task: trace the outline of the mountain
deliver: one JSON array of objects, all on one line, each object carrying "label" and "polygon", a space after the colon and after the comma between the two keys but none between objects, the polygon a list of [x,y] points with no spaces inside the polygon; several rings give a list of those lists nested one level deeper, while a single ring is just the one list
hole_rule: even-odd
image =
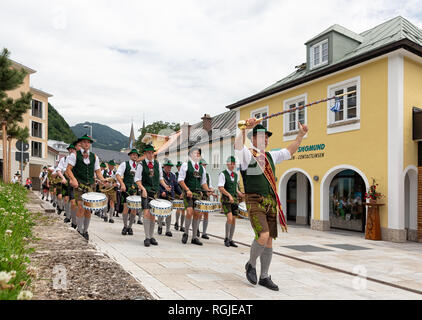
[{"label": "mountain", "polygon": [[77,138],[66,121],[64,119],[52,105],[48,102],[48,139],[53,140],[63,141],[69,143],[69,144],[75,141]]},{"label": "mountain", "polygon": [[124,148],[128,148],[129,138],[121,133],[105,125],[97,123],[84,122],[86,123],[80,123],[76,125],[71,127],[71,129],[75,135],[79,137],[85,134],[90,134],[90,128],[83,128],[87,124],[92,125],[92,132],[93,136],[92,138],[96,141],[93,143],[93,147],[109,150],[119,151]]}]

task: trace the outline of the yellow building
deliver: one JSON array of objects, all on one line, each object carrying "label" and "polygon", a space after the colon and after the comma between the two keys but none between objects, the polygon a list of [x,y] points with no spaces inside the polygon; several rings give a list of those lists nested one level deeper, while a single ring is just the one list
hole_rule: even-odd
[{"label": "yellow building", "polygon": [[292,74],[258,93],[227,106],[230,110],[237,110],[237,120],[263,116],[350,91],[357,92],[341,98],[341,112],[332,113],[333,100],[308,107],[264,122],[273,135],[269,140],[269,150],[287,147],[298,133],[297,121],[308,124],[309,132],[303,139],[301,147],[292,159],[276,166],[276,173],[280,198],[288,220],[301,224],[308,224],[312,229],[325,230],[336,228],[365,232],[367,208],[362,205],[363,198],[374,177],[379,185],[377,190],[386,196],[378,202],[385,204],[380,209],[382,239],[400,242],[418,239],[417,199],[418,143],[412,139],[412,108],[422,106],[422,31],[402,17],[397,17],[362,33],[358,34],[338,25],[334,25],[305,43],[307,52],[307,62],[298,67]]},{"label": "yellow building", "polygon": [[[13,66],[17,68],[24,68],[27,74],[22,85],[17,89],[7,92],[8,96],[16,99],[20,97],[21,92],[25,93],[30,92],[32,95],[31,107],[23,117],[22,127],[29,127],[29,137],[28,141],[29,147],[29,161],[24,163],[24,168],[22,176],[24,182],[27,177],[31,178],[35,191],[39,185],[38,178],[43,166],[47,165],[48,147],[48,100],[52,95],[43,91],[30,86],[30,76],[37,71],[13,61]],[[11,159],[11,178],[17,171],[21,171],[20,162],[16,161],[16,152],[20,152],[16,148],[16,140],[12,140]],[[1,140],[0,142],[0,150],[3,148]],[[4,153],[0,152],[1,160]]]}]

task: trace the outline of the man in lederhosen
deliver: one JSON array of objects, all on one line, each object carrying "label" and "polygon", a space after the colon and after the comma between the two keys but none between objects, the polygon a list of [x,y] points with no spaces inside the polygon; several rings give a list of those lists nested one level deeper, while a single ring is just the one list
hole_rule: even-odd
[{"label": "man in lederhosen", "polygon": [[[170,171],[172,170],[173,164],[170,159],[164,159],[163,168],[163,177],[165,182],[171,189],[171,191],[167,191],[161,184],[160,187],[160,198],[165,199],[171,201],[176,198],[180,198],[182,191],[177,181],[176,175]],[[172,234],[170,230],[171,222],[171,214],[165,219],[166,227],[166,231],[165,235],[172,238]],[[158,221],[158,234],[162,234],[162,227],[161,223],[164,218],[159,216]]]},{"label": "man in lederhosen", "polygon": [[115,211],[115,204],[117,200],[117,188],[118,186],[116,176],[115,164],[114,160],[112,160],[107,163],[109,169],[105,169],[103,175],[105,179],[109,178],[114,179],[112,183],[113,187],[112,191],[106,193],[108,194],[106,194],[108,201],[108,205],[107,212],[104,217],[104,222],[114,223],[113,216],[113,215]]},{"label": "man in lederhosen", "polygon": [[147,248],[151,245],[159,245],[153,236],[155,225],[155,216],[150,213],[150,201],[159,197],[160,184],[166,191],[170,192],[171,188],[164,181],[162,168],[160,163],[155,159],[154,154],[155,151],[153,145],[146,145],[144,149],[145,160],[142,160],[137,171],[135,180],[138,185],[142,198],[142,205],[144,217],[143,226],[144,224],[145,237],[144,244]]},{"label": "man in lederhosen", "polygon": [[54,176],[55,170],[56,169],[52,166],[49,166],[47,172],[49,189],[50,197],[50,203],[54,206],[52,207],[56,207],[55,197],[56,189],[55,174]]},{"label": "man in lederhosen", "polygon": [[[185,217],[185,209],[177,209],[176,212],[176,221],[174,226],[175,230],[179,230],[179,226],[178,221],[179,223],[179,216],[180,218],[180,231],[183,232],[185,231],[184,225]],[[176,178],[176,181],[178,181],[179,174],[182,163],[181,161],[178,161],[176,165],[177,171],[175,174]],[[183,200],[183,191],[179,198],[182,200]]]},{"label": "man in lederhosen", "polygon": [[95,189],[95,184],[94,173],[103,184],[105,180],[101,173],[98,157],[92,152],[90,152],[90,146],[93,141],[91,137],[84,135],[83,137],[79,138],[81,150],[75,153],[72,153],[69,157],[66,173],[70,179],[70,184],[74,189],[74,196],[75,200],[78,205],[78,209],[76,217],[78,232],[87,240],[89,240],[88,229],[91,217],[91,212],[83,208],[81,195],[88,192],[93,192]]},{"label": "man in lederhosen", "polygon": [[[143,210],[141,209],[142,210],[137,210],[138,219],[137,224],[143,225],[142,219],[143,215]],[[141,161],[143,161],[145,159],[145,155],[142,151],[142,153],[140,157],[138,157],[138,166],[140,165]],[[139,189],[138,187],[138,195],[141,195]]]},{"label": "man in lederhosen", "polygon": [[[100,165],[100,169],[101,173],[105,179],[108,177],[104,175],[104,174],[107,168],[106,164],[103,162],[101,162]],[[105,210],[107,209],[104,209],[100,211],[96,211],[95,214],[96,215],[101,218],[103,219],[105,216]],[[96,179],[96,192],[100,192],[100,181]]]},{"label": "man in lederhosen", "polygon": [[247,134],[252,143],[253,147],[249,148],[245,147],[245,130],[241,130],[240,134],[236,137],[235,146],[236,153],[240,161],[240,166],[245,192],[245,199],[251,225],[255,233],[255,238],[251,246],[250,253],[250,258],[245,267],[246,271],[246,278],[253,284],[257,284],[256,263],[257,258],[260,257],[261,265],[261,272],[259,280],[259,284],[272,290],[279,291],[278,287],[271,279],[268,272],[272,257],[272,240],[277,237],[277,212],[279,215],[279,220],[283,231],[287,231],[286,221],[282,211],[275,180],[275,165],[289,159],[297,150],[303,138],[308,131],[307,126],[298,122],[299,131],[296,140],[286,148],[276,151],[265,152],[268,143],[268,139],[272,134],[254,118],[246,120],[246,129],[254,129]]},{"label": "man in lederhosen", "polygon": [[48,179],[48,170],[47,166],[44,166],[42,171],[39,176],[41,188],[42,190],[42,199],[43,201],[45,196],[46,197],[46,201],[48,201],[49,192]]},{"label": "man in lederhosen", "polygon": [[[203,213],[202,218],[203,219],[198,222],[203,222],[203,227],[202,238],[205,239],[209,239],[209,237],[206,232],[207,230],[209,218],[209,213],[207,212],[205,213]],[[213,189],[210,176],[208,172],[206,172],[206,176],[207,186],[211,189]],[[204,158],[200,160],[200,164],[206,171],[207,165],[207,163]],[[204,194],[203,199],[204,200],[210,200],[210,196],[208,194]],[[197,234],[198,238],[200,234],[199,229],[200,229],[198,224],[198,229]]]},{"label": "man in lederhosen", "polygon": [[[122,214],[124,226],[122,230],[122,235],[133,235],[132,226],[135,220],[136,216],[136,210],[130,208],[130,215],[128,218],[128,213],[129,209],[127,206],[127,198],[137,194],[138,190],[137,184],[135,182],[135,175],[138,168],[137,160],[140,155],[137,149],[132,149],[128,154],[131,159],[120,164],[116,174],[116,177],[120,185],[121,197],[120,199],[124,206]],[[127,223],[129,218],[129,224]]]},{"label": "man in lederhosen", "polygon": [[225,227],[225,236],[224,243],[226,247],[238,247],[233,240],[233,234],[234,236],[236,218],[238,215],[238,210],[239,198],[243,198],[243,194],[239,191],[238,186],[238,175],[235,171],[236,163],[235,157],[231,156],[227,160],[227,169],[221,172],[219,176],[218,187],[222,195],[221,199],[222,207],[223,211],[227,218],[227,221]]},{"label": "man in lederhosen", "polygon": [[213,190],[209,189],[206,180],[206,171],[199,163],[201,156],[201,148],[194,147],[189,150],[189,155],[190,159],[182,164],[179,174],[178,181],[184,192],[184,200],[185,208],[187,212],[185,220],[185,231],[182,237],[182,243],[186,244],[191,223],[193,228],[193,233],[191,243],[198,245],[203,245],[199,239],[197,234],[201,213],[195,210],[195,200],[202,200],[203,196],[203,192],[213,192]]}]

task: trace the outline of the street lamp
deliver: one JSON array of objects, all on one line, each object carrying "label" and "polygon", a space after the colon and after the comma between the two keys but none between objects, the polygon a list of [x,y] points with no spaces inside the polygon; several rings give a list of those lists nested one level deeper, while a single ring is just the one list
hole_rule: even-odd
[{"label": "street lamp", "polygon": [[[90,135],[91,139],[93,139],[92,132],[92,125],[85,124],[84,127],[85,128],[90,128]],[[90,150],[92,153],[92,144],[91,142]]]}]

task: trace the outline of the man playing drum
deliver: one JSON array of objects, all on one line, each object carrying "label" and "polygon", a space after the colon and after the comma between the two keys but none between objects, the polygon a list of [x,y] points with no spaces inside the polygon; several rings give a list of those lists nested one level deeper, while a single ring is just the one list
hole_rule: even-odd
[{"label": "man playing drum", "polygon": [[112,181],[108,183],[111,183],[113,187],[111,191],[106,193],[106,194],[108,201],[108,209],[107,213],[104,218],[104,222],[114,223],[113,216],[113,215],[115,211],[115,204],[117,200],[117,187],[118,187],[117,183],[115,167],[115,163],[113,159],[106,164],[108,165],[108,169],[104,170],[104,172],[103,176],[109,180],[111,180]]},{"label": "man playing drum", "polygon": [[227,218],[225,229],[225,236],[224,243],[226,247],[237,247],[233,240],[233,234],[234,236],[236,218],[238,215],[238,198],[242,198],[243,194],[239,191],[238,187],[238,175],[235,171],[236,164],[235,157],[231,156],[227,160],[227,169],[220,173],[218,183],[218,187],[222,195],[221,199],[223,212],[226,214]]},{"label": "man playing drum", "polygon": [[201,148],[194,147],[189,150],[189,161],[182,164],[179,174],[178,181],[184,192],[184,203],[187,212],[185,222],[185,231],[182,237],[182,243],[186,244],[188,239],[189,229],[192,222],[193,232],[191,243],[198,245],[203,245],[199,239],[197,234],[201,213],[194,209],[195,207],[195,201],[203,199],[203,192],[213,192],[213,190],[209,189],[206,180],[206,171],[199,163],[201,156]]},{"label": "man playing drum", "polygon": [[100,181],[104,183],[105,180],[101,173],[98,157],[94,153],[90,152],[90,146],[93,141],[91,137],[85,135],[78,139],[81,146],[81,150],[75,153],[72,153],[69,157],[66,173],[70,179],[70,184],[74,189],[74,196],[75,200],[78,205],[78,209],[76,218],[78,231],[86,240],[89,240],[88,229],[91,217],[91,212],[88,210],[83,208],[82,203],[82,194],[95,191],[95,187],[94,172]]},{"label": "man playing drum", "polygon": [[[177,193],[177,198],[180,198],[182,191],[177,181],[175,174],[171,172],[172,166],[173,168],[173,163],[168,159],[164,159],[163,170],[163,177],[165,182],[171,189],[171,191],[167,191],[161,184],[160,187],[160,198],[165,199],[171,201],[175,199]],[[170,230],[171,220],[171,215],[167,216],[165,221],[166,223],[166,231],[165,235],[172,238],[172,234]],[[164,218],[159,216],[158,221],[158,234],[162,234],[162,227],[161,223]]]},{"label": "man playing drum", "polygon": [[299,131],[296,140],[287,147],[281,150],[266,152],[265,150],[268,144],[268,139],[272,134],[254,118],[246,120],[246,129],[254,129],[247,134],[252,143],[253,147],[249,148],[245,147],[245,129],[241,130],[235,141],[235,150],[240,162],[240,166],[245,192],[245,197],[248,213],[252,227],[255,233],[255,238],[251,246],[250,253],[250,258],[245,267],[246,271],[246,278],[253,284],[257,284],[256,263],[257,258],[260,257],[261,265],[261,271],[259,284],[272,290],[279,291],[278,287],[271,279],[268,272],[272,257],[272,239],[277,238],[277,211],[279,214],[279,218],[283,228],[287,228],[281,213],[281,205],[278,198],[275,179],[275,165],[289,159],[297,150],[303,138],[308,131],[307,126],[298,122]]},{"label": "man playing drum", "polygon": [[142,160],[136,173],[135,181],[142,193],[142,206],[144,215],[144,219],[143,223],[145,232],[145,237],[144,244],[147,248],[151,245],[159,245],[153,236],[155,224],[155,216],[150,213],[150,202],[159,196],[160,184],[167,192],[171,192],[171,187],[166,184],[163,177],[163,171],[161,165],[154,157],[155,148],[151,145],[145,145],[144,151],[145,159]]},{"label": "man playing drum", "polygon": [[121,197],[120,199],[124,206],[122,214],[124,226],[122,230],[122,235],[133,235],[132,226],[135,220],[136,216],[136,210],[130,208],[129,226],[128,223],[128,213],[129,209],[127,205],[127,197],[132,196],[137,194],[137,185],[135,182],[135,175],[139,166],[138,167],[137,160],[140,155],[137,149],[133,149],[128,153],[130,160],[120,164],[118,169],[116,173],[116,177],[120,185]]},{"label": "man playing drum", "polygon": [[[179,223],[179,216],[180,218],[180,231],[183,232],[185,231],[184,225],[185,215],[185,210],[183,209],[177,209],[176,212],[176,222],[174,226],[175,230],[179,230],[179,226],[178,221]],[[181,161],[178,161],[176,165],[177,171],[175,174],[176,178],[176,181],[178,181],[179,174],[182,163]],[[179,198],[182,200],[183,200],[183,193],[182,193]]]},{"label": "man playing drum", "polygon": [[48,175],[47,166],[44,166],[42,171],[39,176],[41,187],[42,185],[42,189],[43,193],[42,195],[42,199],[43,201],[45,196],[46,197],[46,201],[48,201],[49,190],[48,181]]}]

